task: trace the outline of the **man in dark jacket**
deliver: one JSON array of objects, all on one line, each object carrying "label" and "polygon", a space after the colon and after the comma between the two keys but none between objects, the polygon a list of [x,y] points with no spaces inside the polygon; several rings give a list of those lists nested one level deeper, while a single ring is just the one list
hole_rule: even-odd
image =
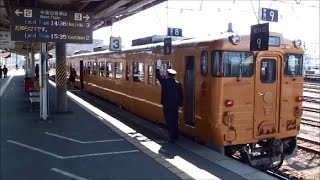
[{"label": "man in dark jacket", "polygon": [[179,133],[178,130],[179,125],[178,120],[178,108],[183,106],[183,95],[182,86],[180,82],[179,82],[175,79],[176,71],[172,69],[167,69],[167,76],[165,77],[160,76],[160,72],[161,62],[159,59],[157,62],[156,77],[160,83],[162,88],[161,95],[161,103],[163,106],[163,111],[167,126],[169,135],[170,141],[174,143],[178,138]]},{"label": "man in dark jacket", "polygon": [[0,79],[2,79],[2,67],[0,65]]},{"label": "man in dark jacket", "polygon": [[5,64],[2,70],[4,75],[4,78],[7,78],[7,74],[8,70]]},{"label": "man in dark jacket", "polygon": [[37,81],[39,78],[39,64],[36,64],[35,69],[35,75]]}]

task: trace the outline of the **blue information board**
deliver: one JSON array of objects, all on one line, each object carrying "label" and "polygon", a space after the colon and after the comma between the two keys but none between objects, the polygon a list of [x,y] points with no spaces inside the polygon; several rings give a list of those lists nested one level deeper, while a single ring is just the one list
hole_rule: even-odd
[{"label": "blue information board", "polygon": [[89,12],[80,12],[61,10],[54,10],[35,8],[18,7],[13,10],[10,21],[11,23],[11,37],[12,41],[29,41],[52,42],[79,43],[93,43],[92,34],[92,23],[93,13]]}]

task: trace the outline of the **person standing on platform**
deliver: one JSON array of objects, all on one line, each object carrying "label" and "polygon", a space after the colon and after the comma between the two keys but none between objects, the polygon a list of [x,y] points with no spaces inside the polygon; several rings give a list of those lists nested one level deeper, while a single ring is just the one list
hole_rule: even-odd
[{"label": "person standing on platform", "polygon": [[2,68],[0,64],[0,79],[2,79]]},{"label": "person standing on platform", "polygon": [[178,141],[179,132],[178,128],[179,128],[178,112],[179,108],[183,106],[183,94],[182,87],[181,83],[176,80],[175,76],[177,72],[173,69],[167,69],[167,76],[165,77],[160,76],[161,60],[157,60],[156,77],[160,83],[161,85],[161,103],[163,107],[163,111],[168,130],[169,138],[170,138],[170,142],[175,143],[177,139]]},{"label": "person standing on platform", "polygon": [[4,75],[4,78],[7,78],[7,74],[8,70],[5,64],[2,70]]},{"label": "person standing on platform", "polygon": [[75,78],[77,75],[77,74],[74,68],[72,68],[70,72],[69,78],[70,86],[71,89],[74,89],[75,79]]},{"label": "person standing on platform", "polygon": [[35,69],[35,75],[37,81],[39,78],[39,64],[36,64]]}]

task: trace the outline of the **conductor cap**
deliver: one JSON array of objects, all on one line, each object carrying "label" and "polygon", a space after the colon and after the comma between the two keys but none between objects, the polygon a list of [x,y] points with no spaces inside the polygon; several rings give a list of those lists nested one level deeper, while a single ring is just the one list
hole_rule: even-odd
[{"label": "conductor cap", "polygon": [[167,71],[168,73],[174,75],[178,73],[173,69],[167,69]]}]

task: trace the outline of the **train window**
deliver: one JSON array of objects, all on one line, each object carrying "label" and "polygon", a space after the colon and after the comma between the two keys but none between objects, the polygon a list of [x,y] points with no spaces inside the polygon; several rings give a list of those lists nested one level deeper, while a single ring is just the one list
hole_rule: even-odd
[{"label": "train window", "polygon": [[104,62],[99,62],[99,73],[100,71],[99,76],[103,76],[102,77],[104,76],[104,72],[105,68],[104,70],[105,64]]},{"label": "train window", "polygon": [[128,81],[129,80],[130,72],[130,66],[128,65],[126,65],[126,80]]},{"label": "train window", "polygon": [[153,66],[152,65],[148,65],[148,85],[152,85],[153,83]]},{"label": "train window", "polygon": [[264,59],[261,61],[260,70],[260,79],[262,83],[273,83],[276,79],[276,61],[273,59]]},{"label": "train window", "polygon": [[144,81],[144,63],[142,63],[134,62],[133,65],[133,80],[134,82],[143,83]]},{"label": "train window", "polygon": [[112,79],[113,76],[112,63],[108,62],[106,66],[106,76],[108,79]]},{"label": "train window", "polygon": [[115,74],[116,72],[115,78],[118,79],[122,79],[123,67],[122,62],[115,62]]},{"label": "train window", "polygon": [[91,74],[91,62],[88,62],[87,66],[88,64],[87,69],[88,74]]},{"label": "train window", "polygon": [[285,64],[284,75],[291,76],[302,76],[303,72],[303,55],[299,54],[286,54],[285,57]]},{"label": "train window", "polygon": [[97,75],[97,63],[95,62],[93,62],[93,68],[92,69],[93,75]]},{"label": "train window", "polygon": [[212,66],[211,70],[212,76],[219,77],[250,77],[252,76],[254,71],[253,66],[253,55],[251,52],[247,52],[225,51],[213,51],[211,55]]},{"label": "train window", "polygon": [[201,54],[201,62],[200,60],[201,74],[203,76],[207,76],[208,72],[208,52],[206,51],[202,51]]},{"label": "train window", "polygon": [[[173,68],[172,67],[172,65],[170,61],[161,61],[160,74],[160,76],[166,76],[167,74],[167,69]],[[156,81],[156,85],[160,86],[160,83],[157,79]]]}]

